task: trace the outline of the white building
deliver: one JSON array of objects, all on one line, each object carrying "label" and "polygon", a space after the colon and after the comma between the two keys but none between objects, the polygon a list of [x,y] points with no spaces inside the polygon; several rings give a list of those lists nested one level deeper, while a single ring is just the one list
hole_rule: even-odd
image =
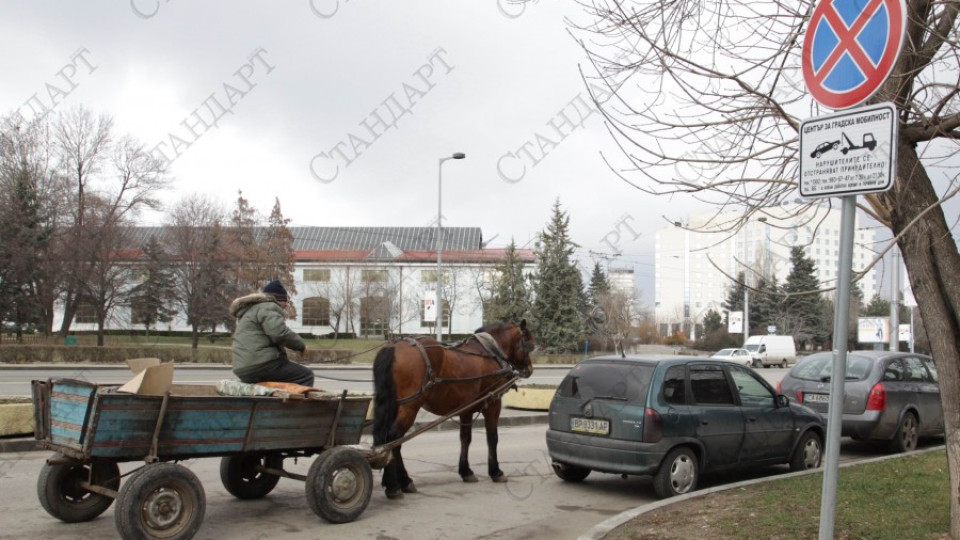
[{"label": "white building", "polygon": [[[722,305],[738,274],[744,271],[748,285],[754,285],[760,276],[775,276],[779,284],[784,283],[791,269],[790,252],[793,246],[804,247],[807,257],[814,261],[822,288],[835,287],[840,247],[840,210],[822,210],[819,216],[812,220],[810,214],[790,218],[786,210],[770,212],[771,220],[750,220],[734,236],[729,232],[720,232],[717,224],[732,223],[743,214],[733,213],[717,215],[713,213],[690,216],[688,223],[665,228],[655,232],[655,315],[660,335],[667,335],[682,329],[691,340],[702,332],[702,318],[711,309],[723,313]],[[874,258],[875,231],[861,228],[857,217],[855,224],[853,272],[864,269]],[[866,299],[872,297],[876,289],[876,272],[872,268],[859,283]],[[751,320],[751,328],[764,322]]]},{"label": "white building", "polygon": [[[435,323],[424,319],[424,300],[437,290],[436,227],[291,227],[295,254],[294,286],[297,293],[290,295],[298,316],[287,323],[295,332],[325,335],[335,332],[371,336],[425,334],[435,334]],[[484,248],[480,227],[445,227],[443,231],[442,261],[445,334],[470,334],[483,324],[483,303],[488,298],[496,264],[504,259],[506,250]],[[120,305],[108,316],[107,327],[111,329],[135,328],[131,305]],[[78,331],[96,331],[96,316],[82,306],[71,329]],[[190,329],[184,317],[178,316],[173,322],[159,326],[160,330],[186,331]],[[137,245],[143,245],[147,237],[161,233],[163,228],[137,228]],[[532,268],[533,250],[517,249],[517,257]],[[60,321],[56,319],[54,327],[59,328]]]}]

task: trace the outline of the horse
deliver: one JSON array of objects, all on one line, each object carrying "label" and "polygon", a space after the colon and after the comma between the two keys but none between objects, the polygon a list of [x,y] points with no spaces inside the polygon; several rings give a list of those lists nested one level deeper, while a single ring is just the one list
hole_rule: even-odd
[{"label": "horse", "polygon": [[[483,413],[488,449],[488,473],[494,482],[505,482],[506,478],[497,461],[497,426],[501,408],[501,396],[518,377],[527,378],[534,372],[530,355],[537,345],[524,320],[518,324],[496,323],[477,329],[474,335],[454,345],[448,346],[428,337],[410,338],[392,341],[378,352],[373,367],[375,393],[373,433],[375,446],[385,445],[402,438],[413,424],[421,408],[441,417],[447,416],[468,405],[476,403],[459,414],[461,448],[458,471],[464,482],[478,482],[468,463],[468,449],[471,442],[473,414]],[[402,441],[393,445],[391,461],[384,467],[382,483],[387,497],[393,499],[418,491],[403,464],[401,453]]]}]

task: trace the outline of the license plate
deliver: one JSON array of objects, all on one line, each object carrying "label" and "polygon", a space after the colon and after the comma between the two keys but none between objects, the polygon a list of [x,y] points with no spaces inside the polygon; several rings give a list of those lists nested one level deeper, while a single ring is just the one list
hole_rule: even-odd
[{"label": "license plate", "polygon": [[806,393],[804,396],[804,402],[825,403],[829,403],[829,394],[810,393]]},{"label": "license plate", "polygon": [[571,430],[575,432],[604,435],[609,434],[609,421],[605,419],[596,419],[577,417],[573,417],[571,420]]}]

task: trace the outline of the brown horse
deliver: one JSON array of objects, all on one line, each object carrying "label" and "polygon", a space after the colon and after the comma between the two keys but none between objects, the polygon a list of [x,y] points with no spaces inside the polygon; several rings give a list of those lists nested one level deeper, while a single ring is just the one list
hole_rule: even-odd
[{"label": "brown horse", "polygon": [[[464,482],[477,482],[468,462],[468,450],[471,440],[473,414],[483,413],[488,447],[488,472],[493,481],[502,482],[507,480],[499,467],[496,451],[498,441],[497,426],[501,408],[501,394],[495,390],[509,388],[509,382],[519,377],[529,377],[533,370],[530,354],[537,346],[525,320],[518,324],[498,323],[479,328],[474,336],[452,346],[446,346],[430,338],[397,340],[385,346],[377,355],[374,362],[375,409],[374,416],[374,444],[379,446],[401,438],[413,424],[421,407],[442,418],[480,399],[477,404],[460,413],[460,432],[461,450],[458,470]],[[392,448],[392,460],[384,469],[382,483],[388,498],[402,497],[403,493],[415,493],[416,489],[403,464],[399,445]],[[484,333],[492,337],[495,344],[484,345]]]}]

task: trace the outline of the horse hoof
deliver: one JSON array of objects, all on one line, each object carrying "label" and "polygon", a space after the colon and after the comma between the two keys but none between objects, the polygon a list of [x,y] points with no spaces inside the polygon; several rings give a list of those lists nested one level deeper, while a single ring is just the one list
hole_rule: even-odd
[{"label": "horse hoof", "polygon": [[392,490],[385,491],[386,497],[391,500],[400,499],[404,498],[404,493],[400,489],[390,491]]},{"label": "horse hoof", "polygon": [[471,474],[462,477],[464,483],[477,483],[478,479],[475,475]]},{"label": "horse hoof", "polygon": [[502,474],[500,475],[495,477],[491,477],[491,480],[496,483],[504,483],[508,482],[508,478],[504,475],[506,474]]},{"label": "horse hoof", "polygon": [[416,486],[412,483],[409,484],[401,487],[402,494],[403,493],[418,493]]}]

